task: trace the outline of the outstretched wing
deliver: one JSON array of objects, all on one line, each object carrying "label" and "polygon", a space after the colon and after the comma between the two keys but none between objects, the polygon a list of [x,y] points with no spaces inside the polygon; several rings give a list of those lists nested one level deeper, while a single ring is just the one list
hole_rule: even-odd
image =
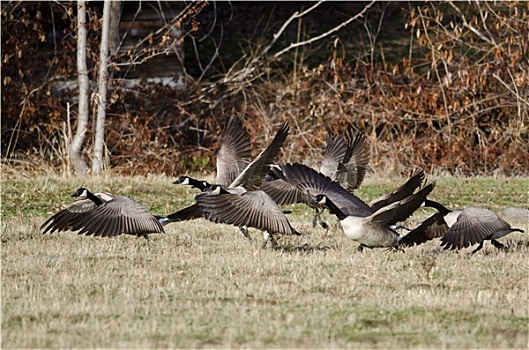
[{"label": "outstretched wing", "polygon": [[511,226],[507,222],[500,218],[493,212],[485,208],[471,207],[466,207],[459,215],[456,222],[450,228],[446,234],[441,238],[443,249],[459,249],[468,247],[481,242],[499,232],[511,230]]},{"label": "outstretched wing", "polygon": [[271,233],[282,234],[299,234],[290,224],[284,213],[272,199],[264,191],[253,191],[240,194],[214,194],[204,193],[196,196],[196,202],[202,215],[212,222],[230,224],[241,227],[244,226],[251,227]]},{"label": "outstretched wing", "polygon": [[92,210],[97,206],[94,202],[88,199],[83,199],[75,202],[71,204],[66,208],[61,210],[55,214],[47,220],[41,225],[40,229],[43,230],[43,234],[50,233],[66,231],[72,229],[72,221],[81,216],[87,212]]},{"label": "outstretched wing", "polygon": [[249,164],[251,160],[251,141],[250,136],[240,117],[234,116],[229,121],[223,135],[221,147],[217,155],[217,174],[216,183],[225,186],[229,186]]},{"label": "outstretched wing", "polygon": [[73,232],[79,230],[78,234],[82,234],[107,237],[116,236],[122,234],[128,234],[140,236],[145,236],[149,233],[163,233],[164,229],[160,223],[152,213],[142,204],[132,199],[125,197],[117,197],[73,219],[71,223]]}]

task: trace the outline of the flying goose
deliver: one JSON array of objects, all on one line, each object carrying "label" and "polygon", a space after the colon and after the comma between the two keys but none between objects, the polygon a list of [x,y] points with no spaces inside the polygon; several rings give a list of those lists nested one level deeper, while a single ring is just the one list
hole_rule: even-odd
[{"label": "flying goose", "polygon": [[[329,132],[327,137],[326,146],[320,168],[320,172],[337,182],[350,192],[352,192],[361,185],[366,173],[370,152],[368,144],[364,134],[359,133],[353,138],[350,131],[346,140],[341,137]],[[280,205],[285,205],[299,203],[309,204],[310,198],[307,194],[301,191],[295,186],[275,176],[272,171],[264,185],[260,188],[267,193]],[[328,231],[328,225],[321,220],[321,213],[323,208],[316,205],[314,208],[316,212],[313,218],[313,227],[319,222],[324,229]]]},{"label": "flying goose", "polygon": [[402,237],[389,226],[398,222],[406,220],[424,201],[426,197],[433,189],[436,184],[432,183],[425,186],[417,192],[399,201],[395,202],[376,211],[360,199],[326,176],[309,167],[299,164],[293,163],[274,167],[273,171],[276,176],[294,185],[302,192],[311,196],[310,203],[325,206],[338,217],[347,237],[360,243],[359,251],[366,247],[397,247]]},{"label": "flying goose", "polygon": [[[457,250],[478,244],[478,247],[472,251],[472,255],[482,249],[485,240],[490,240],[493,245],[500,250],[505,246],[496,240],[513,232],[524,232],[522,229],[514,228],[506,221],[502,219],[495,213],[485,208],[471,206],[465,208],[461,211],[455,211],[456,219],[452,225],[451,218],[447,221],[449,229],[441,239],[441,246],[445,249]],[[439,203],[431,200],[427,200],[424,205],[436,208],[440,211],[447,211],[454,213]]]},{"label": "flying goose", "polygon": [[251,191],[247,191],[240,187],[226,189],[218,185],[213,185],[210,192],[204,192],[196,196],[196,204],[201,215],[212,222],[217,223],[231,224],[240,227],[252,227],[257,229],[263,231],[263,248],[269,239],[271,240],[273,245],[278,246],[272,234],[301,235],[291,225],[283,212],[274,200],[263,191],[259,190]]},{"label": "flying goose", "polygon": [[163,224],[167,223],[166,218],[152,215],[148,209],[140,203],[127,197],[121,196],[115,197],[109,194],[103,193],[98,193],[94,194],[84,188],[80,188],[71,196],[81,198],[48,219],[41,227],[44,234],[69,230],[76,231],[80,234],[108,237],[123,234],[121,233],[147,237],[147,233],[164,233]]},{"label": "flying goose", "polygon": [[[187,220],[201,217],[212,218],[213,214],[201,207],[199,208],[199,200],[207,202],[209,206],[214,207],[214,202],[218,202],[216,205],[222,206],[227,194],[241,195],[244,193],[257,191],[263,183],[272,163],[279,152],[289,133],[289,126],[286,121],[282,123],[280,128],[271,142],[253,161],[249,162],[244,169],[237,173],[238,170],[226,170],[230,167],[227,163],[218,168],[226,174],[230,174],[231,183],[225,186],[225,180],[221,180],[227,176],[217,174],[217,181],[220,179],[222,183],[202,187],[203,194],[196,197],[195,203],[177,212],[167,216],[168,222]],[[247,227],[254,227],[260,223],[254,220],[250,220],[247,225],[245,224],[239,226],[244,235],[250,239]],[[228,150],[237,148],[229,142],[222,152],[221,162],[232,158],[229,154]],[[215,217],[214,222],[220,223],[227,219],[229,225],[233,221],[221,215]],[[245,198],[259,198],[263,199],[265,194],[263,193],[246,195]],[[233,130],[226,134],[231,135],[228,140],[233,139],[240,140],[244,137],[234,137],[235,131]],[[199,188],[204,185],[199,181],[195,182],[184,179],[182,182],[194,183]],[[274,232],[268,231],[265,235],[282,232]],[[232,163],[237,163],[233,158]],[[241,131],[242,127],[236,130]]]},{"label": "flying goose", "polygon": [[[369,147],[366,139],[363,134],[359,134],[353,139],[349,139],[348,147],[342,139],[328,135],[326,151],[320,168],[320,172],[339,184],[350,193],[360,186],[365,175],[369,159]],[[280,179],[278,180],[265,183],[262,188],[266,192],[280,205],[298,203],[302,203],[309,204],[311,197],[305,192],[301,191],[294,185]],[[413,171],[408,181],[389,194],[380,197],[369,203],[373,212],[385,206],[403,199],[413,194],[416,189],[420,187],[424,178],[424,171],[419,168]],[[319,221],[321,225],[325,230],[323,237],[325,237],[328,231],[328,225],[320,219],[321,210],[315,205],[316,213],[313,219],[313,227]],[[349,197],[353,204],[358,204],[358,201]],[[428,229],[429,234],[434,236],[437,234]],[[278,169],[278,166],[273,166],[272,173]],[[276,174],[271,175],[276,179],[281,178]],[[342,193],[342,198],[348,197]]]},{"label": "flying goose", "polygon": [[[403,236],[391,228],[390,225],[398,221],[402,221],[409,217],[422,203],[427,195],[433,190],[434,184],[430,183],[414,194],[398,202],[395,202],[378,210],[374,213],[368,216],[346,215],[326,194],[318,194],[311,201],[328,207],[330,211],[337,216],[345,233],[348,238],[360,243],[359,252],[365,247],[373,248],[380,247],[390,247],[397,248],[406,236]],[[428,223],[422,223],[425,224],[415,231],[410,231],[408,239],[404,240],[407,245],[419,244],[429,239],[420,234]],[[417,234],[420,238],[410,239]]]}]

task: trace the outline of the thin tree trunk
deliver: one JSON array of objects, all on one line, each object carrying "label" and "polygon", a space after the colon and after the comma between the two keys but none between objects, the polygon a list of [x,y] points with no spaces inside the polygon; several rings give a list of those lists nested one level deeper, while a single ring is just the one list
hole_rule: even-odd
[{"label": "thin tree trunk", "polygon": [[110,15],[109,38],[109,54],[111,57],[117,53],[119,49],[120,45],[120,37],[119,26],[121,15],[121,11],[122,5],[121,1],[111,1]]},{"label": "thin tree trunk", "polygon": [[86,1],[79,0],[77,4],[78,12],[78,21],[77,58],[77,63],[79,86],[79,104],[76,134],[71,143],[70,148],[70,160],[74,168],[76,174],[80,176],[86,176],[88,170],[88,166],[84,158],[81,154],[86,135],[89,115],[89,93],[88,95],[89,84],[88,73],[86,61],[86,40],[87,36],[86,21]]},{"label": "thin tree trunk", "polygon": [[110,21],[110,14],[111,0],[105,0],[104,3],[103,15],[102,34],[100,48],[100,61],[98,83],[98,92],[97,97],[98,105],[98,109],[95,133],[94,152],[94,157],[92,165],[92,173],[96,175],[101,173],[103,169],[104,143],[105,124],[106,116],[106,108],[108,77],[108,45]]}]

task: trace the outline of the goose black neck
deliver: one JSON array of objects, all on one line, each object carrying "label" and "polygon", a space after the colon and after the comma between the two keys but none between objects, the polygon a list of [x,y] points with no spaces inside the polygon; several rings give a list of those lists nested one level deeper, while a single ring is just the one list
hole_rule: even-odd
[{"label": "goose black neck", "polygon": [[205,181],[200,181],[196,179],[192,178],[189,178],[189,183],[193,188],[197,188],[201,191],[203,192],[204,191],[209,187],[212,185]]},{"label": "goose black neck", "polygon": [[91,193],[90,191],[86,190],[87,199],[91,200],[93,202],[98,206],[103,204],[103,201],[98,197]]},{"label": "goose black neck", "polygon": [[436,209],[441,213],[444,215],[445,215],[452,211],[441,204],[435,201],[429,200],[427,198],[424,202],[424,206],[431,207]]},{"label": "goose black neck", "polygon": [[181,184],[185,181],[187,180],[187,181],[186,185],[190,186],[193,188],[197,188],[201,191],[204,192],[210,186],[211,186],[208,182],[204,181],[197,180],[197,179],[187,176],[184,178],[180,178],[174,183],[178,183]]},{"label": "goose black neck", "polygon": [[329,199],[327,197],[325,204],[325,205],[330,211],[336,215],[339,220],[344,220],[347,216],[336,204]]}]

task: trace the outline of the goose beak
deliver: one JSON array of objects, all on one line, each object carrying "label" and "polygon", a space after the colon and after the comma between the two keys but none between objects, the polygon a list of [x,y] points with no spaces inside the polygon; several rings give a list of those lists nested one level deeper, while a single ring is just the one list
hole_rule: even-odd
[{"label": "goose beak", "polygon": [[309,204],[314,205],[320,204],[319,203],[316,198],[312,198],[309,202]]}]

